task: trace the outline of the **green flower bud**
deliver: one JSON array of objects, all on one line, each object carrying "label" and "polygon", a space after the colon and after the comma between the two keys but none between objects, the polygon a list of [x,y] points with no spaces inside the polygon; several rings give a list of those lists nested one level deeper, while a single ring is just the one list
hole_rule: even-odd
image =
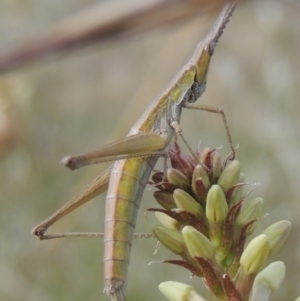
[{"label": "green flower bud", "polygon": [[162,226],[156,226],[152,231],[155,237],[167,248],[172,252],[178,255],[185,253],[185,243],[183,239],[183,237],[180,231],[169,229]]},{"label": "green flower bud", "polygon": [[247,246],[242,255],[240,260],[240,264],[243,270],[246,275],[255,275],[259,273],[262,269],[265,264],[265,263],[270,251],[270,246],[268,238],[265,234],[261,234],[252,240],[250,242]]},{"label": "green flower bud", "polygon": [[161,206],[167,210],[171,210],[177,207],[174,201],[173,195],[171,192],[163,191],[155,191],[154,194],[154,196],[156,200]]},{"label": "green flower bud", "polygon": [[210,259],[213,257],[214,253],[214,249],[212,244],[211,243],[208,238],[194,228],[190,226],[186,226],[182,229],[182,233],[184,241],[189,252],[192,257],[202,257],[206,259]]},{"label": "green flower bud", "polygon": [[241,197],[243,196],[245,185],[245,175],[242,173],[241,172],[238,182],[239,184],[243,184],[241,185],[236,185],[233,189],[231,195],[229,199],[229,203],[231,206],[235,204],[240,201]]},{"label": "green flower bud", "polygon": [[176,169],[172,168],[171,168],[167,170],[167,179],[169,182],[170,183],[184,190],[190,189],[189,188],[191,183],[190,182],[186,176],[183,173]]},{"label": "green flower bud", "polygon": [[211,181],[212,184],[216,183],[221,174],[222,170],[222,166],[221,157],[219,152],[216,151],[212,153],[212,161],[211,168],[212,172]]},{"label": "green flower bud", "polygon": [[270,297],[272,293],[273,293],[278,289],[282,282],[285,276],[285,266],[283,262],[277,261],[279,262],[274,262],[260,272],[255,278],[252,290],[251,300],[269,300]]},{"label": "green flower bud", "polygon": [[[241,210],[236,220],[236,224],[241,227],[242,227],[250,222],[259,218],[260,218],[262,210],[263,203],[263,199],[261,198],[257,198],[253,199],[242,206]],[[248,230],[247,234],[249,235],[253,233],[256,227],[257,223],[256,221]]]},{"label": "green flower bud", "polygon": [[241,169],[240,162],[236,160],[233,160],[227,165],[223,171],[220,176],[217,184],[221,187],[224,191],[225,192],[230,189],[233,185],[237,184],[240,176],[240,171]]},{"label": "green flower bud", "polygon": [[283,244],[284,244],[290,233],[291,228],[291,224],[290,222],[286,220],[282,220],[272,225],[262,232],[263,235],[264,233],[268,237],[271,249],[269,255],[269,256],[273,255],[278,252],[281,248]]},{"label": "green flower bud", "polygon": [[228,207],[225,196],[223,191],[219,185],[213,185],[208,192],[207,198],[206,211],[206,216],[209,222],[212,223],[220,223],[224,221],[227,215],[228,211]]},{"label": "green flower bud", "polygon": [[169,229],[178,230],[180,230],[180,223],[176,220],[172,218],[166,214],[162,212],[155,212],[155,215],[159,222],[165,227]]},{"label": "green flower bud", "polygon": [[195,292],[194,288],[188,285],[178,282],[170,281],[166,281],[168,282],[164,282],[159,285],[159,289],[165,297],[172,301],[205,301],[205,299],[203,298]]},{"label": "green flower bud", "polygon": [[194,198],[184,191],[180,189],[176,189],[173,194],[174,199],[175,203],[180,210],[186,211],[195,215],[196,216],[201,217],[199,216],[204,216],[204,213],[202,208],[200,205]]},{"label": "green flower bud", "polygon": [[206,170],[200,165],[196,165],[193,172],[192,181],[192,185],[193,187],[193,182],[199,178],[201,178],[203,182],[205,188],[208,189],[210,186],[210,182],[209,177]]}]

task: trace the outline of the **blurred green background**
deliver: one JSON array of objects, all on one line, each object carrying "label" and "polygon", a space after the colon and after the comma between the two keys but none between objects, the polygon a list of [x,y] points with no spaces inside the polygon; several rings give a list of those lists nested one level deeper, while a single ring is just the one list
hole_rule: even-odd
[{"label": "blurred green background", "polygon": [[[41,242],[29,232],[33,227],[48,216],[70,198],[84,189],[108,164],[86,168],[73,173],[57,163],[65,155],[90,151],[126,135],[130,128],[151,101],[159,94],[190,57],[197,43],[206,33],[217,15],[209,15],[166,28],[162,28],[134,37],[104,44],[91,46],[57,56],[57,60],[49,60],[0,76],[0,120],[1,150],[0,173],[0,244],[1,248],[0,281],[0,300],[25,301],[109,300],[103,294],[103,239],[73,238]],[[299,225],[300,175],[300,109],[299,105],[300,79],[300,7],[297,1],[249,1],[237,8],[215,52],[208,79],[207,91],[200,102],[223,108],[226,113],[234,142],[239,145],[237,155],[249,183],[261,183],[250,197],[261,196],[265,199],[264,216],[256,233],[278,220],[287,219],[292,222],[293,228],[287,244],[271,261],[280,260],[285,262],[287,269],[286,279],[272,300],[293,300],[300,295]],[[57,22],[95,2],[91,0],[40,1],[2,0],[0,4],[0,52],[6,52],[42,34]],[[190,278],[190,274],[177,267],[161,264],[146,265],[150,262],[173,258],[163,247],[154,255],[156,240],[135,239],[132,252],[127,300],[134,301],[165,300],[156,287],[162,281],[173,280],[189,283],[206,296],[201,280]],[[218,147],[223,145],[222,153],[225,158],[229,150],[221,118],[216,115],[203,112],[183,111],[182,126],[187,140],[195,147],[201,142],[201,146]],[[51,231],[104,231],[104,195],[54,225]],[[137,232],[149,232],[156,223],[151,214],[144,216],[145,209],[156,205],[148,188],[142,202],[138,220]]]}]

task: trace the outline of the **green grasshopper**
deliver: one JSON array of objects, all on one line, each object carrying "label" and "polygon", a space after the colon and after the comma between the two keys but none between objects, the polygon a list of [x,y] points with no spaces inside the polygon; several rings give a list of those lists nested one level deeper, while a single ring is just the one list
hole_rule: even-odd
[{"label": "green grasshopper", "polygon": [[181,135],[181,130],[179,124],[183,108],[198,109],[221,114],[224,121],[233,156],[235,151],[232,144],[225,116],[222,110],[209,106],[196,106],[192,104],[202,95],[206,88],[206,82],[210,61],[218,41],[235,7],[235,3],[226,5],[221,12],[216,22],[209,33],[203,41],[199,43],[191,60],[182,70],[164,93],[152,102],[133,127],[126,138],[95,152],[79,156],[66,157],[61,161],[72,170],[91,164],[114,160],[113,166],[96,179],[82,194],[72,200],[43,222],[33,229],[33,233],[41,239],[48,239],[67,235],[56,235],[44,234],[49,226],[68,213],[108,189],[106,200],[105,227],[104,243],[105,247],[104,264],[105,292],[115,301],[126,301],[127,275],[131,248],[139,205],[146,185],[157,161],[159,156],[167,152],[167,148],[175,134]]}]

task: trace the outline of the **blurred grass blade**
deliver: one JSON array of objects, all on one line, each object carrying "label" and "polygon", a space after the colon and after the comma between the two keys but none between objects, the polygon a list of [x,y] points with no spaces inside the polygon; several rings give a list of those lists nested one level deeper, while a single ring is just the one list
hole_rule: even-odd
[{"label": "blurred grass blade", "polygon": [[0,73],[14,69],[35,61],[52,55],[62,50],[72,49],[95,42],[102,42],[121,38],[141,33],[159,26],[176,23],[180,21],[194,17],[198,15],[220,9],[227,2],[233,2],[235,1],[217,0],[146,0],[140,1],[130,0],[126,0],[126,5],[121,1],[111,1],[104,4],[93,6],[63,21],[51,29],[41,37],[6,54],[0,55]]}]

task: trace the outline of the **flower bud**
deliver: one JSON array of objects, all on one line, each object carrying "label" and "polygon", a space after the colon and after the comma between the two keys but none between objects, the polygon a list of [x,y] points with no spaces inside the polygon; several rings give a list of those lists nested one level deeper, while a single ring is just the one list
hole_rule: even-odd
[{"label": "flower bud", "polygon": [[268,235],[267,236],[269,240],[271,250],[270,251],[269,256],[273,255],[278,252],[281,248],[283,244],[284,244],[290,233],[291,228],[291,224],[288,220],[283,220],[276,223],[275,223],[262,232],[262,234]]},{"label": "flower bud", "polygon": [[[241,227],[242,227],[250,222],[259,218],[260,218],[262,210],[263,203],[263,199],[258,197],[258,198],[253,199],[249,202],[242,206],[241,210],[236,220],[236,224]],[[253,233],[256,227],[257,223],[256,221],[248,230],[247,233],[249,235]]]},{"label": "flower bud", "polygon": [[182,233],[184,241],[189,252],[192,257],[202,257],[206,259],[210,259],[213,257],[214,253],[214,249],[212,244],[211,243],[208,238],[194,228],[190,226],[186,226],[182,229]]},{"label": "flower bud", "polygon": [[285,276],[285,266],[283,262],[277,261],[279,262],[274,262],[260,272],[255,278],[252,290],[251,300],[269,300],[271,294],[275,292],[280,286]]},{"label": "flower bud", "polygon": [[227,165],[223,171],[220,176],[217,184],[222,188],[224,192],[225,192],[230,189],[233,185],[237,184],[240,176],[240,168],[241,170],[240,162],[236,160],[233,160]]},{"label": "flower bud", "polygon": [[210,156],[212,152],[213,151],[209,148],[207,147],[205,148],[199,153],[198,158],[199,162],[204,165],[207,166],[207,161],[211,162],[210,161]]},{"label": "flower bud", "polygon": [[176,220],[172,218],[166,214],[162,212],[155,212],[155,215],[159,222],[165,227],[169,229],[178,230],[180,230],[180,223]]},{"label": "flower bud", "polygon": [[182,189],[185,190],[189,189],[190,185],[190,181],[188,179],[183,173],[176,169],[172,168],[171,168],[167,170],[167,178],[169,182],[177,187]]},{"label": "flower bud", "polygon": [[[229,197],[229,203],[231,206],[239,202],[242,196],[243,196],[245,184],[245,175],[242,173],[241,172],[238,182],[238,184],[234,186],[231,192],[231,194]],[[228,198],[228,195],[227,196]]]},{"label": "flower bud", "polygon": [[185,250],[185,243],[183,239],[183,237],[180,231],[169,229],[162,226],[155,226],[152,231],[155,237],[167,248],[172,252],[178,255],[184,254]]},{"label": "flower bud", "polygon": [[192,184],[192,190],[194,194],[197,198],[197,200],[201,206],[205,207],[206,205],[206,199],[208,190],[205,186],[204,181],[203,183],[202,178],[197,178],[199,179],[193,179]]},{"label": "flower bud", "polygon": [[216,151],[212,153],[211,167],[212,173],[211,179],[211,183],[216,183],[221,174],[222,170],[222,166],[221,157],[219,152]]},{"label": "flower bud", "polygon": [[223,191],[219,185],[213,185],[208,192],[207,198],[206,211],[206,216],[209,222],[212,223],[220,223],[224,221],[227,215],[228,211],[228,207],[225,196]]},{"label": "flower bud", "polygon": [[192,179],[192,183],[199,178],[201,178],[203,182],[205,188],[208,189],[210,186],[210,182],[209,177],[206,170],[200,165],[196,165],[194,169]]},{"label": "flower bud", "polygon": [[165,297],[172,301],[205,301],[205,299],[203,298],[195,292],[194,288],[188,285],[178,282],[170,281],[166,281],[168,282],[164,282],[159,285],[159,289]]},{"label": "flower bud", "polygon": [[247,246],[242,255],[240,260],[240,264],[243,270],[246,275],[255,275],[259,273],[262,269],[265,263],[267,258],[270,251],[270,246],[268,238],[265,234],[261,234],[252,240],[250,242]]},{"label": "flower bud", "polygon": [[156,200],[161,206],[167,210],[171,210],[174,208],[176,208],[176,205],[174,201],[173,195],[171,192],[163,191],[155,191],[154,194],[154,196]]},{"label": "flower bud", "polygon": [[203,216],[204,216],[204,213],[202,208],[200,205],[194,198],[184,191],[180,189],[176,189],[173,194],[174,199],[175,203],[180,210],[186,211],[193,214],[198,217]]}]

